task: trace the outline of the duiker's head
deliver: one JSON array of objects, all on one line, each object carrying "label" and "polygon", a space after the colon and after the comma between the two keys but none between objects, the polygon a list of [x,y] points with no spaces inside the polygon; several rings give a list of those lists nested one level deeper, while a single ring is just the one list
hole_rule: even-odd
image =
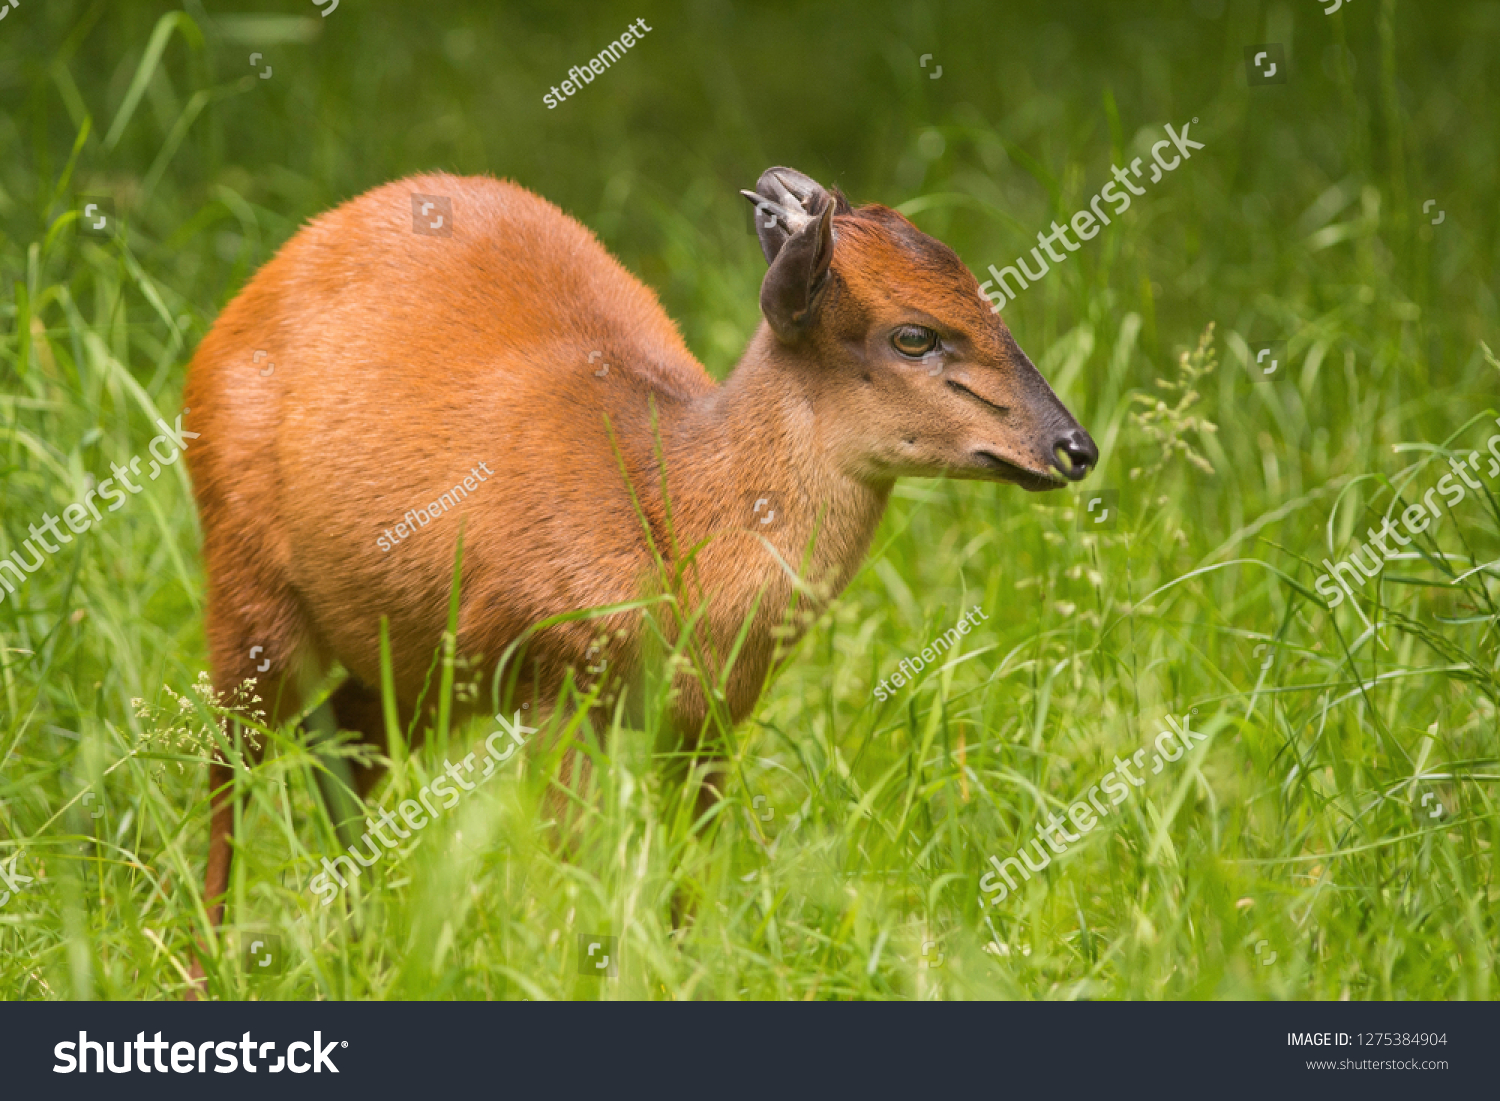
[{"label": "duiker's head", "polygon": [[819,409],[829,410],[833,446],[868,477],[939,476],[1011,482],[1030,490],[1051,489],[1084,477],[1099,459],[1096,445],[1059,400],[981,294],[975,278],[949,247],[926,235],[895,211],[874,204],[853,210],[845,199],[793,169],[777,167],[763,173],[754,192],[741,192],[757,207],[756,229],[769,266],[760,294],[761,309],[779,344],[778,353],[817,396]]}]

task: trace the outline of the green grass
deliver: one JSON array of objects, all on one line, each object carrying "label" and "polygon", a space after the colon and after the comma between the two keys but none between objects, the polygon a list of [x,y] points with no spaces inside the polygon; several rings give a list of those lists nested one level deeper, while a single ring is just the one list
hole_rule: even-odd
[{"label": "green grass", "polygon": [[[1497,411],[1497,227],[1496,4],[1367,3],[1325,18],[1314,4],[1186,3],[892,6],[663,7],[625,61],[553,112],[540,95],[642,12],[534,13],[479,5],[369,10],[348,0],[326,21],[308,5],[255,5],[267,18],[167,17],[165,5],[23,4],[0,25],[0,554],[146,443],[179,409],[184,366],[221,307],[305,218],[383,181],[431,167],[511,176],[576,215],[658,293],[705,364],[722,377],[754,328],[763,263],[736,191],[778,162],[903,210],[978,271],[1010,260],[1087,200],[1119,164],[1192,117],[1203,149],[1004,313],[1015,335],[1104,451],[1094,486],[1120,490],[1119,528],[1080,533],[1075,492],[1039,496],[978,484],[903,482],[862,572],[813,630],[735,739],[732,798],[701,832],[647,731],[610,729],[577,844],[564,854],[548,843],[541,801],[556,758],[527,754],[359,880],[349,905],[320,906],[307,881],[339,846],[315,793],[316,760],[298,735],[268,730],[266,758],[247,770],[228,931],[273,930],[286,940],[286,972],[250,980],[229,937],[208,963],[215,994],[231,998],[1491,998],[1500,932],[1496,570],[1500,481],[1470,496],[1360,598],[1329,613],[1310,593],[1322,557],[1340,560],[1401,496],[1408,504],[1441,478],[1447,451],[1483,450]],[[207,804],[201,710],[167,723],[206,666],[199,535],[182,464],[58,554],[0,607],[0,858],[34,879],[0,909],[0,998],[176,997],[201,927]],[[1000,906],[980,906],[978,877],[1029,842],[1039,824],[1190,707],[1208,738]],[[873,687],[977,602],[989,615],[954,658],[880,705]],[[479,725],[413,751],[375,798],[385,807],[485,737]],[[1211,321],[1219,367],[1193,383],[1192,426],[1164,388]],[[1287,86],[1246,89],[1241,50],[1257,42],[1287,43],[1294,66]],[[74,195],[112,195],[127,231],[112,241],[78,234]],[[578,933],[620,937],[617,982],[577,977]],[[1246,341],[1286,339],[1289,360],[1273,385],[1251,383]],[[673,931],[677,898],[692,899],[692,924]]]}]

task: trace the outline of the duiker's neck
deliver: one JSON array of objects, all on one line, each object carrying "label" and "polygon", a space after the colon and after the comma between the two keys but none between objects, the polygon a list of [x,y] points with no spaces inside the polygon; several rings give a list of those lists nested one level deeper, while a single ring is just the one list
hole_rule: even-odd
[{"label": "duiker's neck", "polygon": [[696,462],[668,464],[670,482],[677,483],[683,473],[692,473],[673,493],[673,509],[684,491],[684,520],[694,523],[699,539],[717,530],[752,532],[775,545],[794,567],[803,562],[810,547],[808,580],[833,582],[840,589],[859,564],[882,515],[891,484],[860,476],[855,457],[838,450],[856,435],[851,426],[834,423],[838,412],[819,396],[831,390],[817,374],[817,367],[798,360],[762,322],[738,364],[723,385],[685,410],[674,434],[679,448],[696,456]]},{"label": "duiker's neck", "polygon": [[778,557],[810,585],[821,603],[839,593],[860,565],[883,512],[891,484],[859,476],[855,457],[838,451],[839,445],[855,437],[854,427],[832,423],[836,413],[819,395],[832,390],[819,384],[816,366],[797,361],[763,321],[734,371],[722,386],[696,401],[662,412],[661,430],[676,543],[681,554],[709,538],[685,578],[693,597],[710,601],[709,626],[716,642],[731,642],[758,597],[761,602],[741,659],[749,676],[755,676],[770,656],[772,628],[780,624],[794,588]]}]

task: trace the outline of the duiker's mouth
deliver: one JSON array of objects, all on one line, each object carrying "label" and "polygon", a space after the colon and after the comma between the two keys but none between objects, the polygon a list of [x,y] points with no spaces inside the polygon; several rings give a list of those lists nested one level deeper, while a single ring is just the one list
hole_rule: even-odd
[{"label": "duiker's mouth", "polygon": [[997,480],[1011,483],[1032,492],[1038,492],[1060,488],[1067,484],[1066,480],[1050,472],[1039,472],[1028,470],[1002,459],[993,453],[981,450],[976,452],[976,456],[987,470],[992,472]]}]

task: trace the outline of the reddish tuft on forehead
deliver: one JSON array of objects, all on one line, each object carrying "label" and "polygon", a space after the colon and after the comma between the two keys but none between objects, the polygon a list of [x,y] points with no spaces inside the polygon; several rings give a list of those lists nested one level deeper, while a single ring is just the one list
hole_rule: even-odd
[{"label": "reddish tuft on forehead", "polygon": [[835,242],[833,268],[857,301],[872,309],[886,303],[923,309],[955,324],[988,326],[983,321],[991,316],[976,279],[951,248],[921,231],[901,214],[883,205],[871,204],[834,218]]}]

